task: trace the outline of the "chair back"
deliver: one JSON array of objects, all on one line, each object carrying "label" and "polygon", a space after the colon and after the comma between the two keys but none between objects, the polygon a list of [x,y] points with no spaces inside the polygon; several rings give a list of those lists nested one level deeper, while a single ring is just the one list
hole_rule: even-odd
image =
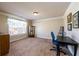
[{"label": "chair back", "polygon": [[55,36],[53,32],[51,32],[52,42],[55,42]]}]

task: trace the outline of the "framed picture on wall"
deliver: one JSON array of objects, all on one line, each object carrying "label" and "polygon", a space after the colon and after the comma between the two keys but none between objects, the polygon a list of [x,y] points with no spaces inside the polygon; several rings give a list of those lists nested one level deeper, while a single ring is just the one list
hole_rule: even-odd
[{"label": "framed picture on wall", "polygon": [[71,23],[72,21],[72,13],[69,13],[68,17],[67,15],[67,23]]},{"label": "framed picture on wall", "polygon": [[77,12],[73,15],[73,28],[79,28],[79,11]]},{"label": "framed picture on wall", "polygon": [[72,24],[69,24],[67,25],[68,31],[72,31]]},{"label": "framed picture on wall", "polygon": [[68,31],[72,31],[72,13],[69,13],[67,17],[67,27]]}]

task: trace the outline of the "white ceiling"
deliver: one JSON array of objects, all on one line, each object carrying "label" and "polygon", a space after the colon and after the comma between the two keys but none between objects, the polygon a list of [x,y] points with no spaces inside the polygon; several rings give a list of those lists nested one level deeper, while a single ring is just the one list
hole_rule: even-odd
[{"label": "white ceiling", "polygon": [[[0,2],[0,10],[6,12],[19,16],[20,16],[27,19],[40,19],[49,18],[62,16],[65,12],[70,3],[68,2]],[[34,9],[35,10],[39,12],[39,15],[38,16],[34,16],[32,13]]]}]

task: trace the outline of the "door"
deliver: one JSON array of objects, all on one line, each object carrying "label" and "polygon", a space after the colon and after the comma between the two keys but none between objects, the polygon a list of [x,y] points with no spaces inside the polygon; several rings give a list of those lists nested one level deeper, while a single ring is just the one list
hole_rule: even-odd
[{"label": "door", "polygon": [[29,37],[35,37],[35,26],[29,26]]}]

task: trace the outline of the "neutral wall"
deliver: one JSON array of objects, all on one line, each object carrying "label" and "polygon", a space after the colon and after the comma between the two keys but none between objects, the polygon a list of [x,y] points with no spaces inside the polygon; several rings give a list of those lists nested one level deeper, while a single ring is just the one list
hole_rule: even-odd
[{"label": "neutral wall", "polygon": [[[64,21],[65,31],[67,35],[68,36],[69,36],[79,43],[79,27],[78,29],[74,29],[73,27],[72,31],[68,31],[67,28],[67,15],[72,12],[72,14],[73,14],[78,11],[79,11],[79,3],[75,2],[76,3],[71,3],[67,10],[66,11],[63,18],[64,18]],[[73,47],[69,46],[69,49],[73,55]],[[79,46],[78,48],[77,54],[79,57]]]},{"label": "neutral wall", "polygon": [[7,16],[1,15],[0,13],[0,32],[4,34],[8,34],[8,25],[7,20]]},{"label": "neutral wall", "polygon": [[11,42],[22,39],[27,38],[27,34],[20,34],[18,35],[10,36],[10,42]]},{"label": "neutral wall", "polygon": [[[9,15],[4,13],[1,13],[0,11],[0,32],[4,34],[9,34],[8,29],[8,21],[7,20],[10,14]],[[27,29],[25,34],[13,35],[15,36],[10,36],[10,42],[16,41],[17,40],[22,39],[27,37]],[[16,18],[16,17],[18,18],[20,19],[22,18],[17,17],[17,16],[15,17],[13,15],[13,18]],[[12,18],[12,15],[11,16]],[[23,21],[24,21],[24,20],[23,19]],[[27,21],[26,22],[27,24]]]},{"label": "neutral wall", "polygon": [[57,17],[55,18],[51,18],[38,20],[34,21],[33,24],[35,27],[36,38],[37,37],[42,38],[51,39],[51,35],[50,34],[52,30],[57,36],[58,30],[59,32],[59,27],[62,26],[63,26],[63,21],[62,17]]}]

